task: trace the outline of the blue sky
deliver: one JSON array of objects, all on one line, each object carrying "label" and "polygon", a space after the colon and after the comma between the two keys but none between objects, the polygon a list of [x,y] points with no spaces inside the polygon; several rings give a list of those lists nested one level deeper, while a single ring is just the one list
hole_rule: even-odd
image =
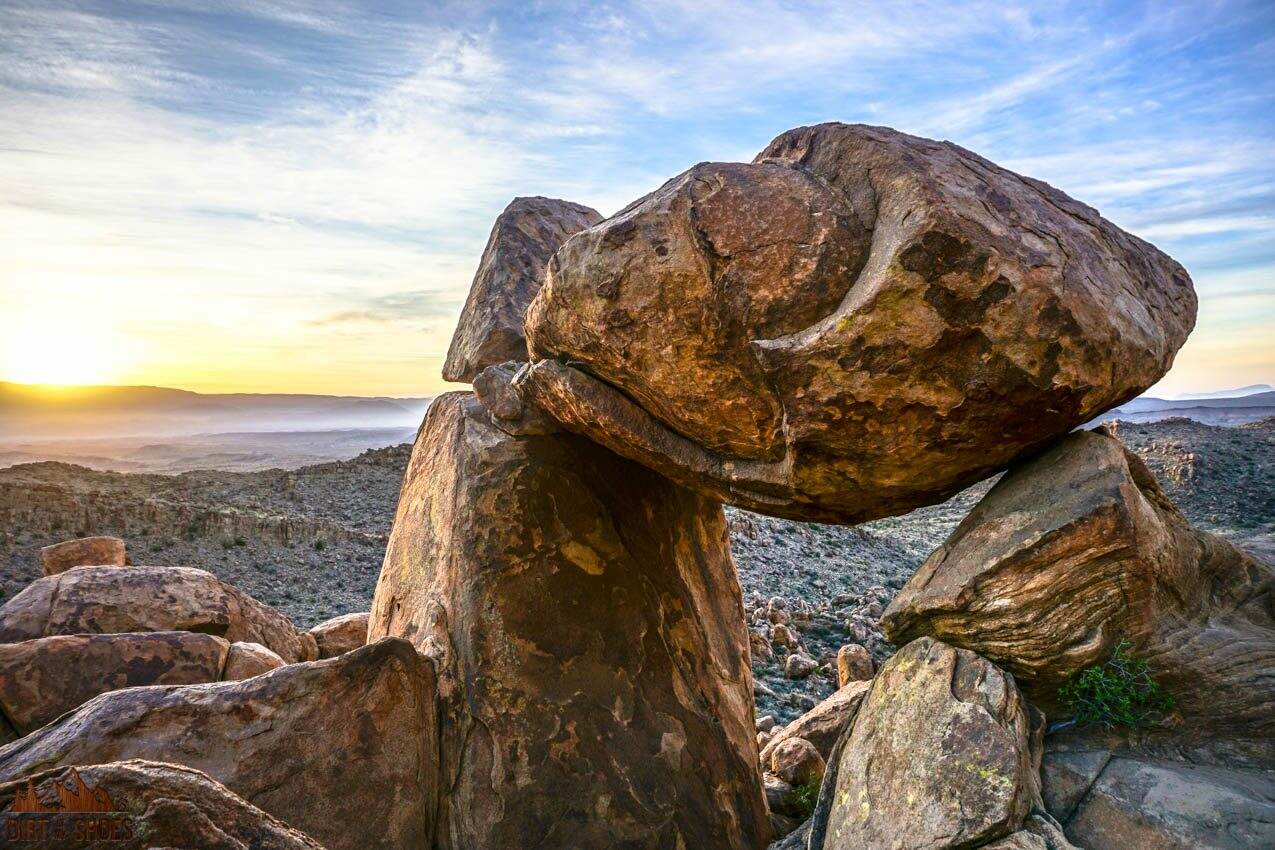
[{"label": "blue sky", "polygon": [[584,202],[608,214],[699,160],[747,160],[785,128],[826,120],[862,121],[958,142],[1008,167],[1047,180],[1174,255],[1191,271],[1201,297],[1200,325],[1159,392],[1171,393],[1275,380],[1275,6],[1267,2],[1157,3],[883,3],[649,2],[643,4],[222,2],[0,2],[0,332],[12,341],[0,377],[37,378],[51,365],[20,354],[51,334],[73,340],[59,376],[219,390],[275,390],[416,394],[439,391],[441,360],[492,220],[514,195],[543,194]]}]

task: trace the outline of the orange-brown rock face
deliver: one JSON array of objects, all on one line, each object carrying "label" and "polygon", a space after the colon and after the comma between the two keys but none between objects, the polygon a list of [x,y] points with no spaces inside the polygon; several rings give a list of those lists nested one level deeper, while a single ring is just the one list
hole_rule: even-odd
[{"label": "orange-brown rock face", "polygon": [[601,221],[601,215],[588,207],[561,200],[539,197],[520,197],[511,202],[496,220],[476,274],[443,368],[443,376],[450,381],[470,382],[486,367],[510,360],[527,361],[526,343],[523,332],[523,317],[529,304],[543,284],[546,264],[555,251],[573,235]]},{"label": "orange-brown rock face", "polygon": [[0,750],[0,782],[22,779],[51,767],[99,764],[137,758],[175,763],[203,771],[244,800],[314,837],[330,850],[393,850],[432,847],[438,768],[436,697],[432,667],[404,641],[387,639],[332,659],[291,665],[243,681],[198,685],[132,688],[106,693]]},{"label": "orange-brown rock face", "polygon": [[70,540],[40,548],[40,556],[43,575],[54,575],[75,567],[87,565],[124,565],[126,561],[126,553],[124,541],[119,538],[107,536],[97,536]]},{"label": "orange-brown rock face", "polygon": [[310,660],[318,656],[314,637],[298,632],[286,616],[202,570],[183,567],[131,566],[78,567],[37,580],[0,607],[0,642],[15,642],[55,635],[160,631],[189,631],[216,635],[232,641],[250,641],[263,644],[289,662]]},{"label": "orange-brown rock face", "polygon": [[104,635],[63,635],[0,645],[0,707],[18,732],[27,734],[99,694],[126,687],[213,682],[221,679],[230,646],[224,639],[210,635],[187,632],[154,632]]},{"label": "orange-brown rock face", "polygon": [[1074,433],[1042,456],[1011,471],[996,485],[900,592],[883,616],[884,632],[897,643],[925,634],[976,651],[1011,671],[1036,704],[1057,713],[1056,689],[1086,667],[1103,661],[1123,637],[1133,642],[1132,653],[1147,659],[1154,677],[1172,692],[1186,721],[1177,736],[1270,741],[1275,734],[1275,622],[1272,618],[1275,577],[1271,568],[1218,537],[1194,529],[1164,495],[1142,462],[1105,433]]},{"label": "orange-brown rock face", "polygon": [[[69,790],[94,801],[104,812],[63,816],[7,814],[9,821],[28,821],[29,827],[13,826],[5,836],[11,840],[4,845],[39,850],[108,847],[118,850],[148,850],[161,847],[273,850],[325,850],[318,842],[250,804],[198,770],[140,759],[89,766],[55,768],[18,781],[0,784],[0,810],[8,811],[20,800],[31,806],[31,796],[41,803],[56,805]],[[86,838],[77,841],[75,829]]]},{"label": "orange-brown rock face", "polygon": [[857,523],[941,500],[1144,390],[1165,373],[1194,323],[1196,301],[1190,280],[1179,264],[1048,185],[1006,171],[964,149],[879,128],[831,124],[791,131],[777,138],[752,164],[701,164],[562,246],[526,318],[527,337],[535,365],[520,381],[520,391],[570,428],[705,494],[762,512],[799,519]]},{"label": "orange-brown rock face", "polygon": [[768,832],[755,739],[745,620],[721,507],[570,433],[515,438],[497,429],[472,394],[455,392],[434,400],[417,439],[373,605],[369,637],[404,636],[436,662],[442,703],[443,847],[494,850],[512,847],[633,848],[761,848]]}]

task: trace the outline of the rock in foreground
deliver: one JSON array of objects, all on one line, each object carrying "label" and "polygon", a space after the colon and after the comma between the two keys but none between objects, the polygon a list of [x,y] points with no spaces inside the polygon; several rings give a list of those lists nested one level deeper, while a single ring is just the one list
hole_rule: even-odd
[{"label": "rock in foreground", "polygon": [[925,634],[977,652],[1010,670],[1035,702],[1057,715],[1057,688],[1083,669],[1107,659],[1120,639],[1131,641],[1131,654],[1145,658],[1155,679],[1172,693],[1188,723],[1174,733],[1181,737],[1269,740],[1275,735],[1275,572],[1223,539],[1194,529],[1169,501],[1141,461],[1101,431],[1073,434],[1047,453],[1007,474],[915,574],[889,607],[882,622],[888,636],[897,643]]},{"label": "rock in foreground", "polygon": [[366,611],[342,615],[320,623],[309,630],[316,641],[319,658],[329,658],[343,654],[366,644],[368,628],[369,615]]},{"label": "rock in foreground", "polygon": [[[46,816],[7,814],[10,846],[43,850],[96,847],[141,850],[153,848],[199,848],[203,850],[325,850],[317,842],[241,799],[203,773],[183,766],[136,760],[80,767],[58,767],[22,780],[0,785],[0,809],[8,811],[19,797],[33,795],[42,803],[55,806],[60,803],[59,787],[91,795],[105,807],[104,793],[110,802],[106,812]],[[94,829],[102,838],[100,842],[78,841],[58,829]],[[32,838],[14,835],[15,825],[28,820]]]},{"label": "rock in foreground", "polygon": [[908,644],[882,667],[862,705],[831,756],[814,817],[810,847],[814,850],[936,850],[977,847],[1017,832],[1040,797],[1038,770],[1043,724],[1034,721],[1012,678],[975,654],[924,638]]},{"label": "rock in foreground", "polygon": [[543,284],[546,264],[555,251],[574,234],[601,221],[601,215],[588,207],[561,200],[541,197],[520,197],[514,199],[496,219],[443,367],[443,376],[450,381],[471,382],[486,367],[510,360],[527,361],[527,352],[523,329],[523,318],[529,304]]},{"label": "rock in foreground", "polygon": [[290,621],[282,614],[202,570],[183,567],[136,566],[80,567],[35,581],[0,608],[0,642],[15,642],[56,635],[158,631],[185,631],[212,634],[230,641],[250,641],[264,644],[289,662],[312,660],[318,654],[311,636],[298,633]]},{"label": "rock in foreground", "polygon": [[224,639],[211,635],[186,632],[154,632],[148,633],[63,635],[0,645],[0,709],[21,735],[29,733],[100,694],[127,687],[151,685],[178,685],[214,682],[221,678],[230,646]]},{"label": "rock in foreground", "polygon": [[136,758],[181,764],[205,772],[245,800],[311,835],[331,850],[428,847],[433,835],[433,805],[437,792],[437,735],[432,668],[405,641],[385,640],[335,659],[288,666],[245,681],[202,685],[134,688],[101,695],[72,713],[0,750],[0,781],[18,779],[51,767],[97,764]]},{"label": "rock in foreground", "polygon": [[754,850],[764,846],[768,829],[757,753],[743,609],[721,507],[574,435],[512,437],[492,425],[486,410],[470,393],[451,393],[434,400],[417,439],[372,609],[370,636],[402,635],[434,660],[439,672],[444,800],[441,830],[452,850],[503,850],[510,847],[647,848],[685,847]]},{"label": "rock in foreground", "polygon": [[520,388],[564,425],[710,496],[764,513],[799,519],[855,523],[938,502],[1149,387],[1165,373],[1194,323],[1196,301],[1189,276],[1176,262],[1055,189],[1003,169],[957,146],[858,125],[828,124],[785,132],[751,164],[701,164],[564,245],[551,261],[546,282],[527,313],[526,328],[534,364]]}]

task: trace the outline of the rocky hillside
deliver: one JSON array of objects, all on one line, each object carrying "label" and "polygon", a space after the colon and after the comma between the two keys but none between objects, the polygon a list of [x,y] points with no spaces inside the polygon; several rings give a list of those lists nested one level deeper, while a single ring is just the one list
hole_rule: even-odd
[{"label": "rocky hillside", "polygon": [[[27,464],[0,470],[0,589],[5,600],[39,576],[38,547],[70,537],[111,532],[127,539],[134,562],[202,567],[281,610],[303,626],[369,606],[410,447],[403,445],[368,451],[350,460],[299,468],[250,473],[202,471],[169,476],[100,472],[62,463]],[[728,509],[734,550],[753,630],[767,631],[773,616],[788,621],[817,668],[801,679],[787,677],[782,658],[755,658],[759,714],[772,714],[782,721],[797,716],[834,689],[836,650],[849,640],[865,644],[880,663],[893,651],[879,634],[879,614],[920,563],[946,537],[990,485],[986,481],[939,505],[854,527],[801,523]],[[1275,418],[1233,429],[1178,419],[1116,426],[1119,437],[1148,463],[1170,495],[1195,524],[1221,534],[1270,559],[1275,548]],[[786,613],[774,616],[767,604],[777,597]]]}]

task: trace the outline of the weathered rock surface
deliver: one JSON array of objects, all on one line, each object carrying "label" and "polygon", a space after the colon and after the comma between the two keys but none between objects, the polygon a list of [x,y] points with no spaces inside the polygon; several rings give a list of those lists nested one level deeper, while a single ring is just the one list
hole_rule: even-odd
[{"label": "weathered rock surface", "polygon": [[0,645],[0,708],[20,734],[27,734],[102,693],[128,687],[150,685],[180,685],[219,681],[230,645],[224,639],[211,635],[186,632],[152,632],[148,633],[61,635]]},{"label": "weathered rock surface", "polygon": [[265,645],[290,662],[314,659],[317,651],[312,638],[298,633],[289,620],[283,615],[202,570],[183,567],[134,566],[80,567],[35,581],[0,608],[0,642],[15,642],[55,635],[157,631],[188,631],[216,635],[230,641],[252,641]]},{"label": "weathered rock surface", "polygon": [[1034,721],[1012,678],[976,655],[923,637],[900,650],[878,673],[869,692],[831,757],[814,817],[810,847],[814,850],[910,850],[977,847],[1017,832],[1040,798],[1038,770],[1043,722]]},{"label": "weathered rock surface", "polygon": [[343,615],[323,622],[311,628],[309,632],[315,639],[317,645],[319,658],[331,658],[367,644],[369,612],[357,612]]},{"label": "weathered rock surface", "polygon": [[870,681],[849,682],[809,711],[777,731],[760,754],[763,764],[769,764],[774,748],[791,738],[800,738],[811,742],[826,761],[829,757],[834,746],[859,707],[870,688]]},{"label": "weathered rock surface", "polygon": [[528,360],[523,328],[523,318],[530,303],[543,284],[546,266],[551,256],[573,235],[600,222],[603,217],[593,209],[566,201],[541,197],[520,197],[514,199],[496,219],[443,367],[445,380],[471,382],[485,367],[511,360],[524,361]]},{"label": "weathered rock surface", "polygon": [[107,536],[95,536],[66,541],[40,548],[41,567],[44,575],[54,575],[75,567],[90,565],[112,565],[123,566],[126,562],[125,542],[120,538]]},{"label": "weathered rock surface", "polygon": [[284,660],[271,650],[257,643],[249,642],[236,642],[229,647],[221,678],[226,681],[238,681],[265,673],[285,665]]},{"label": "weathered rock surface", "polygon": [[982,850],[1078,850],[1067,838],[1060,826],[1051,818],[1044,814],[1033,813],[1024,824],[1024,828],[1003,839],[983,846]]},{"label": "weathered rock surface", "polygon": [[[1047,794],[1045,799],[1071,839],[1089,850],[1125,850],[1144,847],[1159,850],[1231,850],[1275,846],[1275,778],[1269,770],[1236,769],[1099,753],[1093,755],[1106,758],[1088,784],[1078,783],[1080,794]],[[1059,768],[1053,753],[1045,757],[1043,775],[1047,789],[1060,773],[1075,776],[1074,765]]]},{"label": "weathered rock surface", "polygon": [[827,124],[785,132],[750,164],[702,163],[563,246],[550,263],[546,282],[527,313],[527,338],[534,361],[519,387],[563,424],[706,494],[764,513],[809,520],[859,522],[940,501],[1144,390],[1165,373],[1194,323],[1196,298],[1183,267],[1052,187],[1007,171],[961,148],[874,127]]},{"label": "weathered rock surface", "polygon": [[[31,837],[18,837],[11,845],[36,850],[65,850],[69,848],[109,847],[124,850],[148,850],[152,848],[194,848],[212,850],[325,850],[319,843],[240,798],[202,772],[181,766],[138,760],[79,767],[61,767],[36,774],[30,778],[0,785],[0,809],[8,810],[18,797],[33,789],[40,802],[54,806],[60,801],[59,786],[73,792],[107,794],[113,813],[55,815],[63,825],[47,827],[43,838],[36,838],[38,827],[31,827]],[[75,840],[76,820],[81,821],[80,829],[86,830],[92,821],[102,839],[96,842]],[[34,816],[7,814],[10,823]],[[70,835],[62,835],[54,829],[71,829]]]},{"label": "weathered rock surface", "polygon": [[973,650],[1010,670],[1034,702],[1055,715],[1057,688],[1087,666],[1103,661],[1122,637],[1132,642],[1131,654],[1146,658],[1155,679],[1176,697],[1179,712],[1189,721],[1174,733],[1186,740],[1213,736],[1271,741],[1275,733],[1275,571],[1219,537],[1195,530],[1165,496],[1142,462],[1104,432],[1075,433],[1040,457],[1010,472],[996,485],[899,593],[883,617],[885,632],[897,643],[925,634]]},{"label": "weathered rock surface", "polygon": [[836,661],[839,687],[843,687],[852,682],[869,680],[874,676],[875,668],[871,655],[866,648],[858,644],[845,644],[838,651]]},{"label": "weathered rock surface", "polygon": [[775,747],[771,752],[769,763],[769,772],[790,785],[797,786],[820,782],[826,769],[825,761],[815,747],[807,740],[795,737],[789,737]]},{"label": "weathered rock surface", "polygon": [[168,761],[201,770],[249,802],[314,837],[330,849],[428,847],[433,835],[433,803],[437,794],[437,721],[432,667],[404,641],[385,640],[333,659],[289,666],[244,681],[174,687],[133,688],[104,694],[52,723],[0,749],[0,780],[14,780],[50,767],[96,764],[135,758]]},{"label": "weathered rock surface", "polygon": [[451,393],[434,400],[416,443],[372,609],[370,636],[406,636],[437,664],[441,700],[443,787],[449,790],[441,827],[445,847],[473,850],[526,846],[588,848],[760,848],[768,830],[756,744],[744,617],[722,508],[575,435],[512,437],[492,425],[485,409],[469,393]]}]

